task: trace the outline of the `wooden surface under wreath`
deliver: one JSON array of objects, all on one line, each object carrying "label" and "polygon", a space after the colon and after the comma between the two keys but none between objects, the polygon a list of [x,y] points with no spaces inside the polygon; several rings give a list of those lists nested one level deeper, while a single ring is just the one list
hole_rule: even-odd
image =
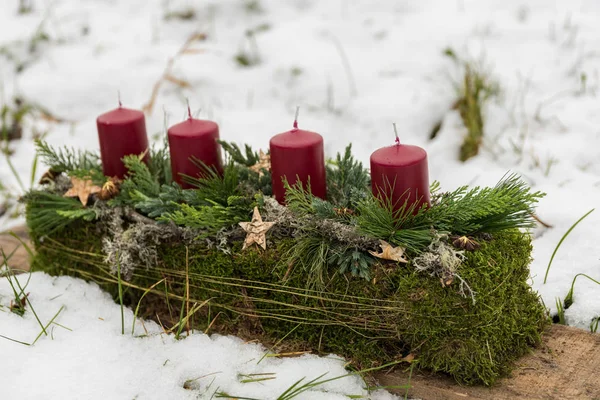
[{"label": "wooden surface under wreath", "polygon": [[124,157],[129,173],[123,181],[104,177],[97,154],[37,143],[38,154],[50,168],[42,180],[42,189],[30,191],[23,199],[27,206],[27,221],[37,252],[31,267],[51,273],[72,275],[96,282],[147,317],[173,320],[192,327],[283,345],[290,351],[332,352],[350,358],[358,368],[370,368],[406,360],[421,369],[447,373],[460,383],[490,385],[511,370],[515,360],[541,341],[541,333],[550,321],[537,293],[528,286],[531,240],[525,229],[534,226],[533,207],[543,193],[533,193],[516,175],[504,176],[494,188],[464,187],[443,194],[435,181],[431,187],[431,207],[397,209],[371,195],[369,173],[351,156],[351,146],[327,164],[327,201],[311,196],[309,187],[287,186],[286,207],[271,198],[271,180],[268,155],[222,141],[229,160],[220,176],[206,168],[203,177],[186,179],[195,189],[183,190],[172,181],[166,148],[152,148],[148,164],[141,161],[144,155]]}]

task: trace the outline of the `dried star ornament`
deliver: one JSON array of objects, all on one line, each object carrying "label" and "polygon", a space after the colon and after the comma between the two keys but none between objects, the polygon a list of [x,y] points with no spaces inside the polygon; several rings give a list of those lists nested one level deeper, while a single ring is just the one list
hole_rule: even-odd
[{"label": "dried star ornament", "polygon": [[259,152],[259,161],[254,165],[249,167],[249,169],[253,171],[258,173],[260,178],[261,177],[265,175],[264,174],[263,169],[269,171],[271,170],[271,165],[270,156],[269,154],[265,154],[261,149]]},{"label": "dried star ornament", "polygon": [[369,250],[370,254],[378,258],[399,262],[407,263],[409,261],[403,257],[405,249],[401,247],[394,247],[385,241],[380,239],[380,246],[382,250],[380,253]]},{"label": "dried star ornament", "polygon": [[71,177],[71,182],[72,186],[64,195],[64,197],[77,197],[85,207],[87,203],[90,195],[98,193],[102,190],[100,187],[93,184],[93,182],[89,179],[82,179],[75,177]]},{"label": "dried star ornament", "polygon": [[266,238],[265,233],[276,223],[272,222],[263,222],[262,218],[259,212],[258,207],[254,207],[253,216],[251,222],[239,222],[239,224],[244,230],[247,234],[246,238],[244,242],[242,250],[244,250],[248,247],[255,243],[260,246],[266,251]]}]

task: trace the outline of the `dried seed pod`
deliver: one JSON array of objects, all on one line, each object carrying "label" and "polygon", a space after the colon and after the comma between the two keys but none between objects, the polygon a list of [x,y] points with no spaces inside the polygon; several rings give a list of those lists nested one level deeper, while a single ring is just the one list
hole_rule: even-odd
[{"label": "dried seed pod", "polygon": [[469,251],[474,251],[480,248],[480,244],[472,238],[466,236],[463,236],[454,238],[452,244],[457,248],[463,249]]},{"label": "dried seed pod", "polygon": [[104,183],[100,191],[97,195],[99,199],[104,200],[108,200],[117,196],[120,190],[120,180],[115,177],[111,177]]},{"label": "dried seed pod", "polygon": [[52,182],[55,182],[56,177],[60,174],[58,171],[58,173],[50,169],[43,174],[38,183],[43,185],[44,184],[48,184]]},{"label": "dried seed pod", "polygon": [[336,215],[341,216],[354,215],[354,211],[351,209],[344,207],[342,208],[334,208],[334,213],[335,211]]}]

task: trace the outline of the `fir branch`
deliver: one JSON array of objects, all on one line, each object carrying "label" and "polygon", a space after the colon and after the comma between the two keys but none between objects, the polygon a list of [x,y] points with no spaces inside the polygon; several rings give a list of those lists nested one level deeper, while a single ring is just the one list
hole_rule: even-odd
[{"label": "fir branch", "polygon": [[156,177],[150,171],[149,167],[142,161],[143,155],[128,155],[123,158],[123,161],[128,170],[127,178],[122,182],[119,195],[108,203],[112,206],[116,206],[129,205],[134,206],[138,199],[131,197],[136,193],[140,193],[148,197],[157,198],[161,192],[161,187]]},{"label": "fir branch", "polygon": [[160,194],[156,197],[151,197],[137,190],[133,190],[130,194],[130,197],[133,202],[136,209],[140,210],[142,214],[146,215],[151,218],[157,218],[166,213],[174,211],[178,209],[178,203],[183,203],[186,199],[186,192],[182,190],[180,186],[175,184],[170,185],[162,185]]},{"label": "fir branch", "polygon": [[226,206],[207,199],[210,205],[195,207],[185,204],[178,204],[175,211],[165,213],[158,218],[159,221],[172,222],[175,224],[198,229],[203,232],[198,237],[206,237],[215,235],[223,228],[231,227],[239,222],[247,220],[250,213],[256,203],[244,196],[230,196],[227,200]]},{"label": "fir branch", "polygon": [[351,152],[352,145],[351,144],[346,147],[343,157],[339,152],[337,155],[335,161],[329,159],[327,167],[327,188],[329,201],[338,207],[349,208],[354,208],[358,202],[369,194],[370,177],[368,171],[363,167],[362,163],[354,159]]},{"label": "fir branch", "polygon": [[245,146],[245,154],[243,154],[241,150],[237,144],[233,142],[229,142],[218,140],[218,142],[224,150],[231,158],[235,163],[248,167],[252,166],[259,162],[260,158],[258,153],[252,150],[251,146],[247,144]]},{"label": "fir branch", "polygon": [[75,150],[66,146],[59,148],[55,148],[51,146],[46,142],[41,140],[36,140],[35,144],[37,155],[43,160],[41,161],[57,173],[64,172],[68,172],[76,170],[88,171],[93,170],[101,170],[98,154],[85,150]]}]

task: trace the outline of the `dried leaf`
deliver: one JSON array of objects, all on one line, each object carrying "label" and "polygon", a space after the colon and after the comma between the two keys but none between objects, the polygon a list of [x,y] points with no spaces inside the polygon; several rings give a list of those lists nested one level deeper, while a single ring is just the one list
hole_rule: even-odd
[{"label": "dried leaf", "polygon": [[403,257],[406,248],[398,247],[394,247],[385,241],[380,239],[380,246],[382,251],[379,253],[373,251],[369,251],[370,254],[378,258],[399,262],[407,263],[409,261]]}]

